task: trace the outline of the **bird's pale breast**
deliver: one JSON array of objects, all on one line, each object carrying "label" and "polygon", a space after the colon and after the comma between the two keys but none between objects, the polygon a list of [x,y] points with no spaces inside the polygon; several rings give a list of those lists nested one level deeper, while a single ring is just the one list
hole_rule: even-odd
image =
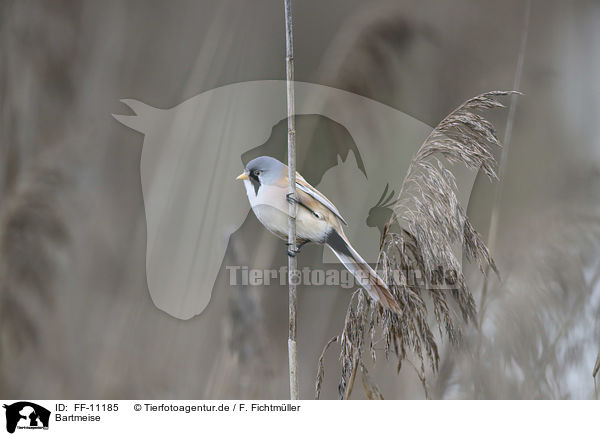
[{"label": "bird's pale breast", "polygon": [[[283,239],[287,239],[288,229],[289,205],[286,198],[288,188],[275,185],[264,185],[260,187],[257,194],[250,182],[244,181],[250,204],[258,220],[270,231],[277,236]],[[297,236],[299,240],[308,240],[316,242],[323,242],[331,228],[327,214],[321,212],[319,218],[306,208],[298,204],[296,221],[297,231]]]}]

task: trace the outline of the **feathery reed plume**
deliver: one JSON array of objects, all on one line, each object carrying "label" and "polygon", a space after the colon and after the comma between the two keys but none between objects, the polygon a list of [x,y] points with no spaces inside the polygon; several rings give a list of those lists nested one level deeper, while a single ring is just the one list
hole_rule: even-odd
[{"label": "feathery reed plume", "polygon": [[[14,191],[7,196],[0,221],[0,329],[2,333],[0,343],[0,357],[3,361],[9,356],[15,356],[28,347],[39,346],[40,328],[39,319],[53,302],[51,290],[58,267],[57,259],[67,243],[69,234],[59,210],[57,192],[64,186],[64,179],[59,170],[40,167],[32,170],[28,177],[22,176],[22,181],[16,185]],[[9,380],[6,374],[2,374],[0,385]]]},{"label": "feathery reed plume", "polygon": [[[384,278],[403,309],[403,314],[399,316],[373,303],[359,290],[353,295],[347,314],[343,331],[340,336],[342,372],[339,388],[340,398],[349,398],[357,370],[364,367],[363,354],[368,348],[371,359],[375,361],[374,337],[379,332],[384,339],[386,357],[391,351],[398,357],[398,371],[410,351],[420,359],[422,371],[418,372],[426,393],[425,372],[425,360],[435,372],[439,363],[438,340],[431,325],[430,308],[432,308],[440,337],[444,333],[453,344],[459,341],[461,334],[459,322],[454,314],[458,311],[463,322],[474,320],[476,309],[473,296],[467,287],[454,247],[459,242],[469,261],[477,263],[483,274],[488,266],[498,272],[483,240],[471,224],[457,197],[457,188],[453,174],[443,164],[440,156],[450,163],[460,163],[474,170],[481,170],[491,179],[496,178],[493,148],[501,147],[492,124],[478,112],[503,106],[496,98],[512,92],[492,91],[469,99],[441,121],[426,139],[411,163],[394,206],[394,213],[384,228],[380,249],[379,264]],[[385,190],[380,201],[388,202]]]},{"label": "feathery reed plume", "polygon": [[[595,165],[579,161],[563,165],[563,182],[558,184],[552,192],[552,202],[545,202],[546,207],[534,210],[523,218],[513,230],[505,230],[511,244],[499,245],[498,257],[505,257],[502,282],[490,281],[489,305],[481,328],[466,336],[460,351],[452,357],[454,365],[441,393],[452,387],[453,395],[461,398],[512,399],[538,399],[593,398],[598,394],[588,377],[600,364],[600,360],[595,360],[600,335],[600,231],[600,173]],[[511,262],[515,252],[519,253],[518,261]],[[497,356],[491,360],[479,356]]]},{"label": "feathery reed plume", "polygon": [[328,342],[325,346],[319,358],[317,375],[315,383],[315,400],[318,400],[320,396],[322,384],[324,376],[324,361],[325,355],[328,349],[334,342],[339,342],[339,337],[334,335]]}]

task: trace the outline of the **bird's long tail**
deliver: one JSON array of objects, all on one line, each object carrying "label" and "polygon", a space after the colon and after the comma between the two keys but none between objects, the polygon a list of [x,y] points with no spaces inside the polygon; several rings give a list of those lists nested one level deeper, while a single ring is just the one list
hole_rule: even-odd
[{"label": "bird's long tail", "polygon": [[402,311],[397,301],[391,293],[387,285],[367,263],[362,258],[350,244],[344,235],[332,230],[328,237],[326,243],[348,270],[352,273],[359,283],[373,298],[381,303],[386,308],[401,315]]}]

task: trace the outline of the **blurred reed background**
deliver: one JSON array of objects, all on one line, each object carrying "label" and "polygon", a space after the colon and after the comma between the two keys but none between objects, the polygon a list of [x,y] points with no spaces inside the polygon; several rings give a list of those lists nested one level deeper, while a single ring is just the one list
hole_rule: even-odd
[{"label": "blurred reed background", "polygon": [[[116,122],[109,114],[122,111],[119,98],[138,98],[155,107],[168,108],[203,91],[234,82],[285,78],[283,8],[281,1],[7,1],[0,3],[1,68],[0,267],[0,394],[6,398],[203,398],[287,398],[287,293],[280,289],[219,287],[206,311],[188,322],[172,318],[155,307],[148,294],[145,271],[146,228],[139,173],[142,137]],[[532,2],[519,97],[499,200],[497,242],[493,252],[502,280],[491,276],[480,326],[466,325],[462,346],[442,349],[439,374],[424,374],[429,398],[595,398],[593,370],[600,344],[600,255],[599,193],[600,115],[600,4],[593,1],[536,1]],[[413,1],[303,0],[294,3],[296,79],[337,87],[383,102],[433,126],[465,99],[490,89],[512,89],[523,31],[526,1],[427,0]],[[322,292],[300,289],[298,320],[300,398],[313,398],[318,356],[328,339],[340,332],[351,293],[345,290]],[[396,374],[395,363],[379,359],[374,374],[385,398],[425,398],[421,379],[409,364]],[[486,239],[496,186],[480,175],[470,199],[468,215]],[[340,367],[334,350],[326,359],[322,398],[337,398]],[[271,265],[281,252],[250,216],[245,224],[265,239],[257,264]],[[248,256],[245,240],[233,237],[227,253],[228,263]],[[465,270],[478,304],[483,282],[473,265]],[[503,138],[506,110],[493,119]],[[352,398],[364,398],[364,392],[355,388]],[[217,282],[227,284],[224,270]]]}]

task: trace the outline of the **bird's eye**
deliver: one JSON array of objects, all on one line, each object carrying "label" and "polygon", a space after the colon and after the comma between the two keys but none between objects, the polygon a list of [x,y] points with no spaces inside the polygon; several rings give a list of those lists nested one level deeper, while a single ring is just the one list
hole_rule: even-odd
[{"label": "bird's eye", "polygon": [[254,173],[254,174],[257,178],[261,173],[261,171],[259,170],[255,170]]}]

